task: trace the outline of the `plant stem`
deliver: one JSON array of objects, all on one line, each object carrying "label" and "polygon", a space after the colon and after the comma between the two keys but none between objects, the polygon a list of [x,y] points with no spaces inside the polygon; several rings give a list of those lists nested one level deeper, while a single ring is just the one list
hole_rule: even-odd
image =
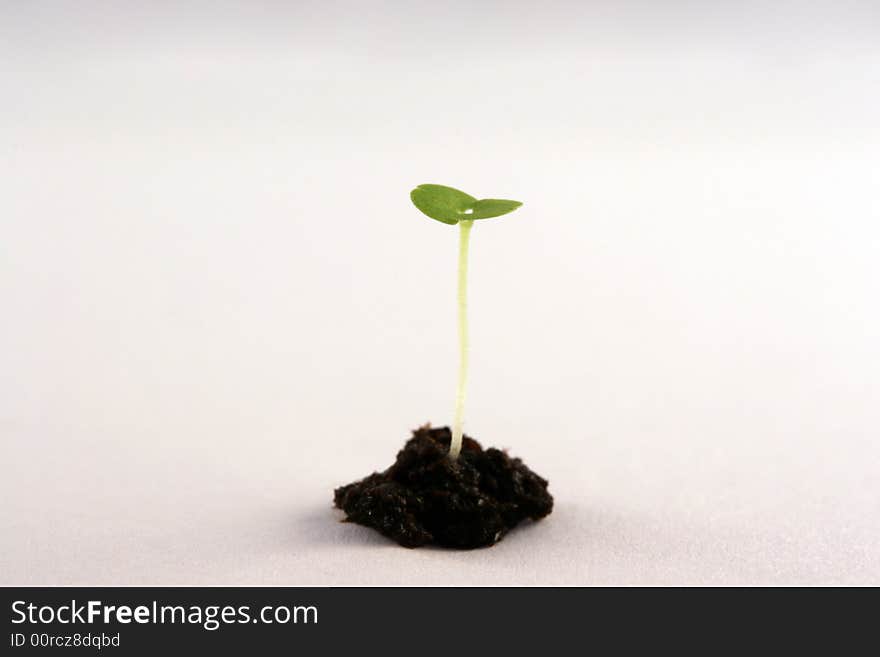
[{"label": "plant stem", "polygon": [[462,444],[464,406],[468,367],[468,334],[467,311],[467,283],[469,239],[473,220],[460,220],[459,224],[460,228],[458,262],[458,287],[457,291],[458,311],[459,366],[455,405],[454,420],[449,455],[449,459],[456,460],[460,452]]}]

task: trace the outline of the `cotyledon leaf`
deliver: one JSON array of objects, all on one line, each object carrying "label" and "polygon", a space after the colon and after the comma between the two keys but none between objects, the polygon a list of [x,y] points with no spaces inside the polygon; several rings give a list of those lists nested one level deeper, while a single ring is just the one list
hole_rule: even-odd
[{"label": "cotyledon leaf", "polygon": [[433,184],[424,184],[411,191],[412,202],[422,212],[430,218],[452,225],[456,224],[469,213],[477,199],[454,188]]},{"label": "cotyledon leaf", "polygon": [[517,201],[497,199],[483,199],[475,202],[472,207],[472,212],[468,218],[479,219],[491,218],[504,215],[520,207],[522,203]]}]

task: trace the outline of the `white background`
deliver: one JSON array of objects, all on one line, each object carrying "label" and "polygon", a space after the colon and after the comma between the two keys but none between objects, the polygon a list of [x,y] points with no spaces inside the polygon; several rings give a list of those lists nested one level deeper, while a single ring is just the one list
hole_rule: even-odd
[{"label": "white background", "polygon": [[[872,2],[710,3],[322,3],[188,3],[186,11],[159,3],[2,3],[0,19],[0,584],[880,584],[880,12]],[[465,430],[484,444],[508,448],[550,481],[557,506],[552,516],[480,551],[404,550],[365,528],[339,523],[332,488],[387,466],[415,425],[450,421],[455,373],[455,229],[427,220],[411,207],[407,192],[423,181],[454,185],[477,196],[520,199],[525,205],[511,216],[477,223],[471,238],[472,374]]]}]

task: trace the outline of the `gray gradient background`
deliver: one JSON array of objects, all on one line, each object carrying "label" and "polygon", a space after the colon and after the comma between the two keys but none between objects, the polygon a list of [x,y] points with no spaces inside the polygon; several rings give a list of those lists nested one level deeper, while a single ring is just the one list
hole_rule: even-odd
[{"label": "gray gradient background", "polygon": [[[880,11],[876,2],[356,2],[224,3],[3,2],[0,11],[0,584],[627,584],[880,583]],[[454,289],[455,230],[420,217],[408,202],[411,185],[436,181],[526,202],[514,216],[476,224],[472,245],[472,372],[466,430],[484,443],[509,448],[550,480],[558,505],[550,518],[482,551],[402,550],[367,530],[341,523],[329,504],[333,487],[388,465],[412,426],[449,421],[455,372]]]}]

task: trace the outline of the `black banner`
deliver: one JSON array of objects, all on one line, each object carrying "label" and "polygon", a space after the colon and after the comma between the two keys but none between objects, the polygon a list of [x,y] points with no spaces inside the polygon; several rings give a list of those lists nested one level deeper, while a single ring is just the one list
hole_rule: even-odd
[{"label": "black banner", "polygon": [[[790,646],[790,638],[809,632],[817,642],[841,605],[817,604],[814,591],[781,590],[757,592],[741,590],[712,591],[545,588],[193,588],[60,588],[2,588],[5,633],[2,654],[34,654],[46,651],[118,655],[203,653],[210,650],[241,652],[257,649],[314,650],[313,655],[345,650],[373,654],[470,654],[476,651],[555,654],[561,646],[584,649],[612,645],[618,649],[651,645],[681,646],[710,636],[727,646],[749,647],[756,636],[765,649],[779,636],[779,646]],[[848,616],[848,638],[871,626],[866,607]]]}]

